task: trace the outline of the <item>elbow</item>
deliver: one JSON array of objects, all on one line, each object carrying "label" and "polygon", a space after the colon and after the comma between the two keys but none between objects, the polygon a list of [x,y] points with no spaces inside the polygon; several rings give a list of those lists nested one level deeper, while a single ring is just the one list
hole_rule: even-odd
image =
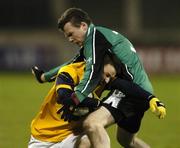
[{"label": "elbow", "polygon": [[58,104],[62,104],[63,100],[67,98],[71,97],[71,95],[73,91],[69,89],[62,88],[58,90],[57,93],[58,94],[57,101]]}]

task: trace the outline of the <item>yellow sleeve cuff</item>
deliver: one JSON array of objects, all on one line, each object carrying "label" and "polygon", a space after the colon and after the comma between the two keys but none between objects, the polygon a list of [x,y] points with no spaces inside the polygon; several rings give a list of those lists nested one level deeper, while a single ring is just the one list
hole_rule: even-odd
[{"label": "yellow sleeve cuff", "polygon": [[71,86],[66,84],[61,84],[57,86],[56,87],[56,91],[61,88],[69,89],[72,90]]}]

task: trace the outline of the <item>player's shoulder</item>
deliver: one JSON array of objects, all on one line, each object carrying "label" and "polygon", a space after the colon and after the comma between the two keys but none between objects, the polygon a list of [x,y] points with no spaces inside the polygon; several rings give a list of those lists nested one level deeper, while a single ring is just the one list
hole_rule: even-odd
[{"label": "player's shoulder", "polygon": [[70,73],[74,71],[74,69],[72,65],[71,64],[67,64],[69,65],[66,65],[60,68],[58,72],[58,75],[63,72]]},{"label": "player's shoulder", "polygon": [[75,62],[77,63],[72,63],[64,66],[59,70],[58,75],[62,73],[68,73],[75,82],[78,81],[76,80],[79,75],[81,75],[81,73],[83,73],[85,65],[85,62]]}]

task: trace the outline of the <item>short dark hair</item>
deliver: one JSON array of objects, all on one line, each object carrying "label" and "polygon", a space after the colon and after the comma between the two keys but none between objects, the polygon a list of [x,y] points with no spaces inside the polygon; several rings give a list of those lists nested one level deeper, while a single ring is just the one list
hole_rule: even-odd
[{"label": "short dark hair", "polygon": [[88,26],[89,26],[91,22],[91,18],[89,17],[88,13],[87,13],[81,9],[79,8],[70,8],[66,10],[61,16],[58,21],[58,29],[61,29],[62,31],[64,30],[64,26],[67,22],[71,22],[75,27],[79,27],[82,21],[83,22],[84,22],[88,24]]}]

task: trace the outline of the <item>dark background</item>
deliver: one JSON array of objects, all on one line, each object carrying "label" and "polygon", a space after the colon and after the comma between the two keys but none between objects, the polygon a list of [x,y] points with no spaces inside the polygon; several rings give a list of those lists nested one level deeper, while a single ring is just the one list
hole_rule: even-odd
[{"label": "dark background", "polygon": [[[155,53],[153,49],[157,49],[162,53],[157,59],[155,63],[159,61],[161,65],[166,64],[166,57],[164,61],[163,52],[171,50],[177,54],[177,58],[179,58],[180,30],[180,1],[178,0],[135,0],[115,0],[111,1],[97,0],[86,1],[78,0],[33,0],[29,1],[19,0],[0,0],[0,70],[28,70],[33,65],[38,65],[45,69],[49,69],[63,63],[73,56],[78,51],[72,49],[77,47],[72,45],[67,42],[62,33],[57,30],[57,21],[61,14],[69,7],[78,7],[88,12],[93,21],[94,24],[108,27],[117,31],[124,35],[132,42],[136,49],[145,52],[151,50],[150,56]],[[146,54],[141,54],[144,64],[148,63]],[[177,59],[174,63],[180,62]],[[162,70],[162,66],[159,66],[160,70]]]}]

